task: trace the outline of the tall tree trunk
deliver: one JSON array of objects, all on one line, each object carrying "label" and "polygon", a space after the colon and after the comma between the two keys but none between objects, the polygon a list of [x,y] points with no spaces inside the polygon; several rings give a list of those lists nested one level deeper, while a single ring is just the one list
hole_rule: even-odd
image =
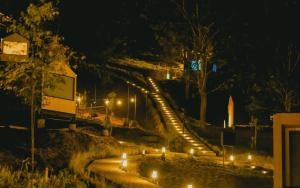
[{"label": "tall tree trunk", "polygon": [[199,91],[200,95],[200,101],[201,99],[200,104],[200,121],[201,125],[205,125],[206,120],[206,116],[207,102],[207,95],[206,91],[201,90]]}]

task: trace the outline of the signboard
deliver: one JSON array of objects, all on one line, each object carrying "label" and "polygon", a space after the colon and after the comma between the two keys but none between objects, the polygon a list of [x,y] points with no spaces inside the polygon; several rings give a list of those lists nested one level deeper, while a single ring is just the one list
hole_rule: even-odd
[{"label": "signboard", "polygon": [[224,146],[224,145],[231,146],[235,146],[236,142],[235,140],[236,136],[235,130],[234,132],[232,129],[223,129],[223,131],[221,133],[221,145]]},{"label": "signboard", "polygon": [[3,54],[12,55],[22,55],[26,56],[28,53],[28,44],[25,42],[19,42],[7,41],[3,41],[3,48],[2,52]]},{"label": "signboard", "polygon": [[6,37],[1,40],[1,46],[0,61],[13,62],[22,62],[26,61],[27,58],[29,53],[29,41],[23,37],[16,33],[15,33]]}]

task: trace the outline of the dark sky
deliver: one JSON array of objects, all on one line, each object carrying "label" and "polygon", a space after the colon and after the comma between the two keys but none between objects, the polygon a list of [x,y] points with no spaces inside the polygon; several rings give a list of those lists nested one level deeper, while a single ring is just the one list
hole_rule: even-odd
[{"label": "dark sky", "polygon": [[[176,19],[176,12],[172,3],[168,0],[88,0],[84,1],[78,0],[61,0],[59,5],[60,15],[57,21],[57,31],[63,35],[67,43],[76,49],[88,53],[98,53],[110,45],[115,38],[122,38],[126,44],[131,44],[123,48],[129,48],[136,52],[156,48],[153,38],[153,33],[149,26],[150,22],[170,21]],[[217,27],[220,27],[224,35],[232,37],[234,40],[239,42],[239,50],[244,48],[247,42],[250,42],[250,51],[253,50],[260,56],[259,52],[265,48],[272,48],[289,43],[299,44],[299,38],[300,2],[296,0],[228,0],[224,1],[216,0],[206,0],[205,5],[210,11],[210,20],[216,23]],[[35,1],[29,0],[0,0],[0,11],[11,15],[16,16],[19,11],[25,8],[28,3]]]}]

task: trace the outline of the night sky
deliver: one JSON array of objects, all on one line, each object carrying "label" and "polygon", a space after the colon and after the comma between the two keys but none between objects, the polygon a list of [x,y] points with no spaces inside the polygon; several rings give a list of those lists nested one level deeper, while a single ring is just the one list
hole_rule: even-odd
[{"label": "night sky", "polygon": [[[140,49],[148,50],[155,46],[150,28],[149,23],[164,21],[174,21],[174,16],[176,12],[174,5],[170,1],[152,0],[143,1],[133,0],[111,0],[101,4],[100,1],[69,1],[61,2],[60,30],[69,43],[83,50],[91,52],[103,49],[115,37],[125,37],[131,45],[132,50]],[[299,43],[299,38],[300,29],[296,26],[299,24],[300,12],[300,2],[288,0],[280,1],[266,0],[244,1],[233,0],[227,1],[219,1],[213,0],[207,2],[210,12],[210,20],[224,31],[223,37],[231,37],[243,44],[249,42],[251,50],[261,49],[288,43]]]},{"label": "night sky", "polygon": [[[118,49],[122,51],[124,47],[130,53],[139,53],[157,48],[157,44],[154,40],[153,33],[150,24],[162,22],[183,22],[177,18],[178,14],[173,3],[168,0],[144,0],[146,1],[132,0],[88,1],[82,1],[64,0],[59,3],[60,13],[56,23],[56,30],[65,37],[65,42],[77,50],[90,54],[99,53],[112,43],[115,38],[122,38],[125,44]],[[289,43],[299,44],[299,36],[300,30],[298,26],[300,15],[300,9],[299,2],[295,0],[262,0],[242,1],[236,0],[222,1],[213,0],[209,1],[203,1],[203,14],[210,19],[207,20],[215,23],[216,27],[221,31],[224,38],[229,37],[233,42],[238,41],[235,45],[236,49],[242,48],[243,51],[249,51],[250,55],[261,57],[261,49],[265,49],[276,48],[282,45]],[[17,0],[0,0],[0,11],[9,15],[16,17],[20,11],[25,8],[28,3],[33,1],[25,0],[21,1]]]}]

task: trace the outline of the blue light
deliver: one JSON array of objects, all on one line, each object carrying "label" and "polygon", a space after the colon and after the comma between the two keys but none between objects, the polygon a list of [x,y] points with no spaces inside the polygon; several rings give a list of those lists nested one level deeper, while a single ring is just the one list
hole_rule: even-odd
[{"label": "blue light", "polygon": [[191,63],[191,68],[193,71],[197,71],[201,70],[201,65],[200,60],[196,61],[197,60],[192,60]]},{"label": "blue light", "polygon": [[191,66],[191,67],[193,71],[197,71],[199,68],[197,61],[193,60],[192,59]]},{"label": "blue light", "polygon": [[217,65],[215,64],[213,64],[212,69],[213,72],[217,72]]}]

